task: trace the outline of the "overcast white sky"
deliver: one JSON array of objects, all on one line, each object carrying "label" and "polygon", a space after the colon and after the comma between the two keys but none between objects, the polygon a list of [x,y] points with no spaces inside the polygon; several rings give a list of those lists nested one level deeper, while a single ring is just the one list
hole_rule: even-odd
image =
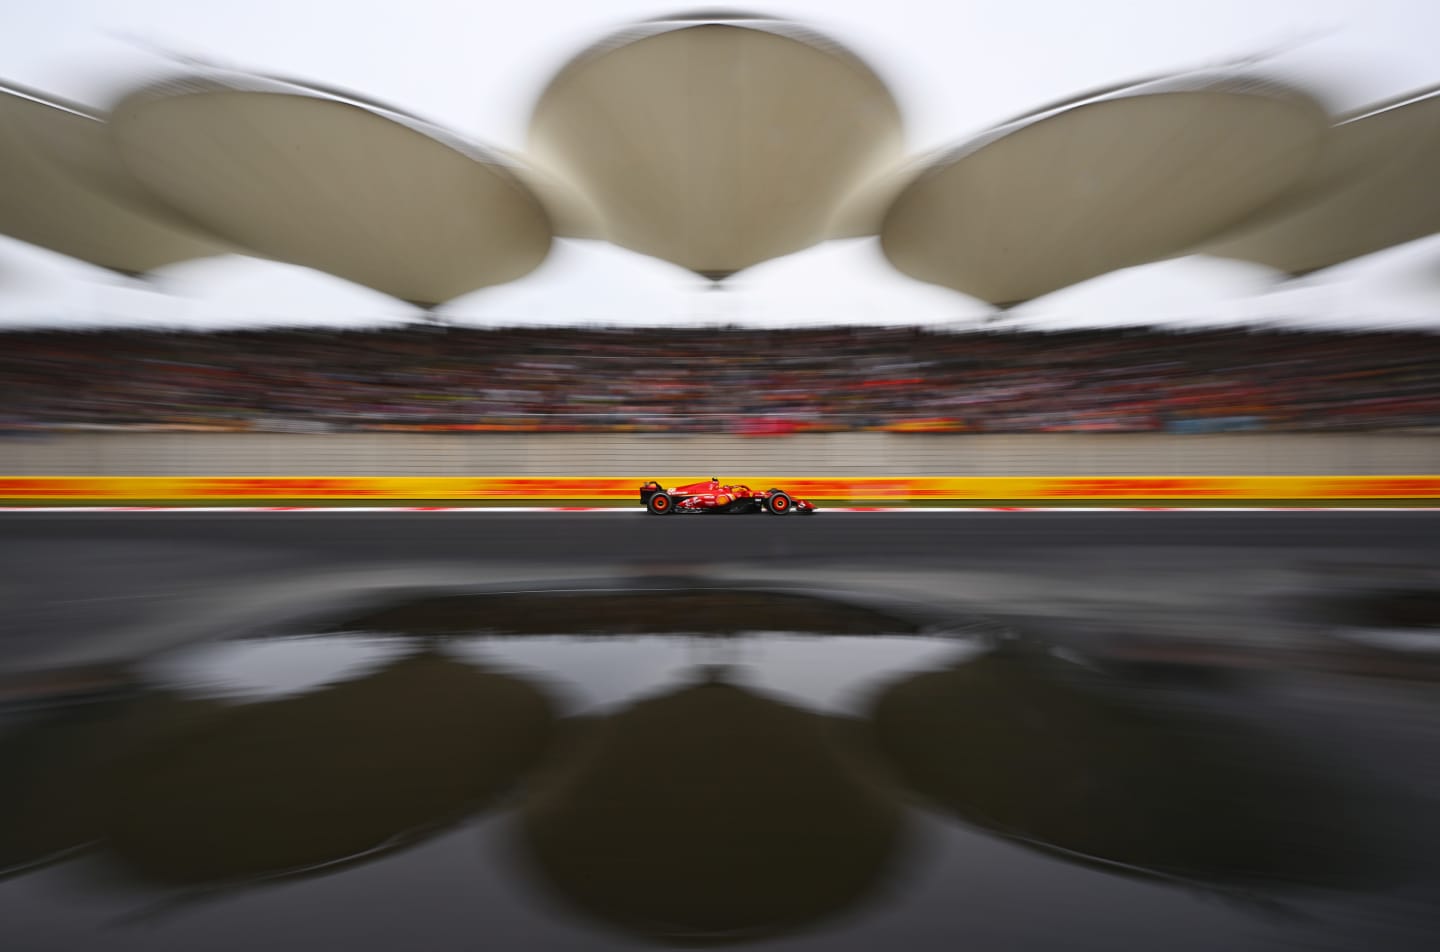
[{"label": "overcast white sky", "polygon": [[[738,7],[807,22],[855,49],[890,83],[907,116],[914,151],[954,141],[1034,106],[1093,87],[1283,49],[1278,62],[1343,110],[1439,82],[1440,0],[794,0]],[[100,106],[162,67],[143,42],[244,69],[277,73],[347,87],[426,116],[483,142],[520,149],[529,107],[552,71],[579,48],[629,21],[683,11],[696,4],[619,0],[529,0],[513,4],[452,0],[243,0],[48,0],[42,3],[6,3],[0,15],[0,78]],[[444,312],[461,322],[642,323],[725,320],[745,323],[978,322],[989,308],[954,292],[917,283],[892,271],[869,240],[830,243],[741,273],[729,291],[715,293],[678,268],[599,243],[558,242],[548,262],[524,280],[457,299]],[[1036,326],[1299,318],[1328,325],[1367,321],[1440,326],[1440,239],[1429,239],[1278,288],[1264,268],[1192,257],[1109,275],[1027,304],[1009,319]],[[0,327],[45,322],[214,326],[242,323],[369,323],[413,317],[412,309],[366,289],[301,268],[247,259],[217,259],[172,266],[146,285],[120,281],[74,261],[0,237]]]}]

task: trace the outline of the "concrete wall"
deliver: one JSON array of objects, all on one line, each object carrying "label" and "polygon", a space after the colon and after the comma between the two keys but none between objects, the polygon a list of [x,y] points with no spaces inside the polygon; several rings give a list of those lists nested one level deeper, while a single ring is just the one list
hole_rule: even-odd
[{"label": "concrete wall", "polygon": [[705,435],[689,436],[530,434],[144,434],[104,432],[0,437],[0,475],[573,475],[606,476],[768,473],[802,476],[887,475],[1355,475],[1440,473],[1440,435],[1235,434],[1182,436],[1153,434],[917,435],[848,433],[762,438]]}]

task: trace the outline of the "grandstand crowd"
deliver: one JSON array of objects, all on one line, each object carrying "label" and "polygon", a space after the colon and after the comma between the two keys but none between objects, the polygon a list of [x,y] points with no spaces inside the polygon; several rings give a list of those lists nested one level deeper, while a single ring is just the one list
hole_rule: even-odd
[{"label": "grandstand crowd", "polygon": [[1440,426],[1440,335],[1386,331],[1342,333],[1242,329],[1177,333],[1129,329],[1050,333],[954,333],[915,328],[737,329],[479,329],[417,326],[386,330],[274,330],[214,333],[33,331],[0,334],[0,428],[11,430],[109,427],[143,429],[649,431],[772,434],[835,430],[1014,432],[1435,429]]}]

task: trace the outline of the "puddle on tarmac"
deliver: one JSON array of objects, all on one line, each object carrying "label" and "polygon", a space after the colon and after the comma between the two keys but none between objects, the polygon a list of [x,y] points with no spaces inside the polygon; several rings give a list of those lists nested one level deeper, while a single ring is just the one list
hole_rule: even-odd
[{"label": "puddle on tarmac", "polygon": [[136,665],[137,689],[83,706],[8,715],[0,739],[0,906],[12,949],[389,948],[605,948],[724,944],[782,948],[1393,948],[1435,935],[1432,815],[1378,778],[1351,775],[1291,739],[1270,736],[1243,694],[1168,704],[1163,693],[1127,691],[1082,665],[989,638],[985,625],[828,596],[668,588],[658,590],[443,594],[338,609],[306,630],[190,647]]}]

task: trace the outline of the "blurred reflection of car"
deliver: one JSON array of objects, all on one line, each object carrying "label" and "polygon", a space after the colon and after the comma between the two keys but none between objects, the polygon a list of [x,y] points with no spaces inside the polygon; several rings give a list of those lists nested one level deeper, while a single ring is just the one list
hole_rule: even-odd
[{"label": "blurred reflection of car", "polygon": [[759,492],[753,491],[746,485],[723,485],[717,476],[709,480],[667,489],[655,481],[648,481],[640,487],[640,500],[651,514],[662,515],[679,513],[743,514],[765,512],[775,515],[785,515],[793,511],[805,514],[812,514],[817,508],[809,501],[793,497],[782,489],[774,488]]}]

